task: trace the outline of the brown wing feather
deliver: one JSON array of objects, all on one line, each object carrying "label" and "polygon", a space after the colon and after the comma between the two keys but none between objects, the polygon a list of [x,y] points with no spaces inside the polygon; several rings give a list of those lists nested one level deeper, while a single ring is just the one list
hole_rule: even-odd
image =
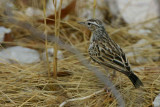
[{"label": "brown wing feather", "polygon": [[[129,63],[126,57],[125,56],[124,52],[122,50],[119,46],[119,45],[114,42],[114,41],[110,39],[111,40],[107,40],[107,42],[98,41],[96,42],[92,42],[90,45],[89,52],[92,59],[96,62],[102,65],[104,65],[108,67],[119,71],[123,73],[132,72],[130,68]],[[105,40],[106,40],[106,38],[102,39]]]}]

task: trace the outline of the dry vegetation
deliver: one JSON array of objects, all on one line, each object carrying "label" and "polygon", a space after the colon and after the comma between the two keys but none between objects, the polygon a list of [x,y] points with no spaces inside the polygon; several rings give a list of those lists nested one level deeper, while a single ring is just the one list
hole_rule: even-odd
[{"label": "dry vegetation", "polygon": [[[34,106],[43,107],[58,107],[63,101],[74,98],[84,97],[89,95],[104,88],[103,83],[96,78],[94,74],[91,72],[76,59],[75,55],[63,49],[58,46],[58,47],[63,53],[64,59],[58,61],[57,72],[58,70],[58,75],[57,79],[54,79],[53,74],[53,63],[48,63],[44,61],[37,63],[24,65],[24,64],[13,63],[11,64],[0,64],[0,106],[3,107],[30,107]],[[144,50],[142,45],[136,47],[142,52],[137,55],[146,57],[150,60],[143,64],[139,64],[134,61],[131,61],[132,66],[135,70],[136,67],[140,72],[134,71],[144,83],[144,87],[137,89],[135,89],[127,77],[119,73],[117,75],[112,81],[123,96],[126,106],[127,107],[151,107],[154,99],[156,95],[160,93],[160,65],[160,60],[153,61],[151,57],[155,56],[159,56],[160,50],[160,25],[155,23],[153,28],[149,30],[153,31],[147,36],[138,34],[131,35],[127,31],[135,26],[146,24],[146,23],[150,23],[156,19],[154,19],[132,26],[128,26],[123,24],[121,25],[117,22],[117,26],[109,24],[111,25],[106,26],[106,29],[114,40],[123,48],[125,52],[132,52],[136,42],[145,38],[153,46]],[[68,18],[67,20],[60,20],[60,33],[59,35],[62,40],[80,50],[85,57],[89,59],[87,52],[88,45],[90,36],[90,32],[86,30],[76,23],[81,20],[76,16],[75,12],[71,11],[66,14]],[[1,18],[0,25],[13,29],[10,35],[14,35],[13,39],[7,39],[3,44],[2,42],[1,48],[4,48],[17,45],[23,46],[38,50],[40,53],[47,47],[53,47],[53,43],[45,41],[40,39],[35,39],[31,33],[27,30],[23,28],[12,23],[6,21],[7,16],[4,12],[4,8],[0,11]],[[42,23],[38,18],[25,16],[23,12],[29,5],[39,7],[45,12],[44,6],[43,2],[37,2],[25,3],[20,0],[14,3],[17,9],[12,9],[15,13],[16,19],[20,21],[24,21],[31,24],[38,29],[45,33],[53,35],[55,31],[54,21],[49,22],[46,24]],[[106,93],[104,90],[103,92],[84,100],[70,102],[66,104],[66,107],[117,107],[117,101],[111,93]],[[107,75],[105,71],[100,67],[98,68]],[[98,67],[99,66],[91,61],[91,64]],[[134,57],[129,57],[129,59],[135,58],[138,56],[132,56]],[[21,15],[18,11],[23,13]],[[43,20],[43,16],[41,19]]]}]

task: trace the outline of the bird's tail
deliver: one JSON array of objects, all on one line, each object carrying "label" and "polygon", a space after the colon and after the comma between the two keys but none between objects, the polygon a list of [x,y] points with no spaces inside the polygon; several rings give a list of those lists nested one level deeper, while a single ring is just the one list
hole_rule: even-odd
[{"label": "bird's tail", "polygon": [[136,88],[140,88],[138,87],[143,86],[143,84],[139,78],[133,73],[131,73],[128,77],[131,81],[135,87]]}]

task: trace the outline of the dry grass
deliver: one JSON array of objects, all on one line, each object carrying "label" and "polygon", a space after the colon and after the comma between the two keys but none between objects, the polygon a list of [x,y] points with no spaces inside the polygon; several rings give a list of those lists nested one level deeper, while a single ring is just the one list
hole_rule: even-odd
[{"label": "dry grass", "polygon": [[[7,107],[12,107],[16,106],[21,107],[28,107],[32,106],[45,107],[58,107],[64,100],[75,98],[87,96],[101,89],[105,86],[95,77],[95,75],[86,68],[76,59],[74,55],[62,49],[64,55],[64,59],[58,61],[57,72],[69,72],[73,75],[68,76],[53,78],[53,74],[51,72],[49,78],[48,73],[48,69],[53,70],[53,63],[49,63],[50,65],[49,67],[46,62],[42,61],[38,63],[28,65],[16,64],[0,64],[0,106]],[[160,65],[159,67],[160,60],[156,61],[152,61],[151,57],[157,55],[159,56],[160,50],[158,46],[160,46],[160,37],[156,38],[155,35],[159,36],[160,32],[160,26],[155,24],[155,26],[151,29],[149,29],[153,32],[149,34],[149,36],[135,34],[133,35],[127,33],[130,28],[130,26],[125,27],[120,25],[117,29],[110,26],[106,26],[107,30],[113,39],[127,52],[132,52],[134,45],[138,40],[145,39],[149,41],[149,44],[152,44],[152,48],[150,48],[143,50],[143,46],[137,46],[142,52],[139,56],[145,56],[150,60],[144,64],[138,64],[134,62],[131,62],[133,68],[145,68],[139,72],[134,71],[138,76],[144,82],[144,87],[137,89],[135,89],[127,77],[117,72],[117,77],[113,79],[115,85],[122,95],[125,101],[127,107],[151,107],[154,99],[157,94],[160,93]],[[87,52],[88,45],[89,41],[89,32],[76,23],[77,17],[70,14],[68,21],[61,21],[60,30],[60,38],[83,52],[82,54],[89,59]],[[13,29],[12,33],[15,37],[14,42],[6,42],[4,46],[13,45],[19,45],[29,47],[36,49],[40,51],[45,50],[45,46],[44,42],[39,41],[35,40],[31,37],[29,39],[29,32],[21,28],[11,24],[6,25],[6,24],[0,21],[0,25],[4,25]],[[113,107],[117,106],[117,101],[111,94],[112,93],[103,92],[86,100],[70,102],[65,107]],[[34,20],[27,19],[27,17],[22,15],[20,16],[18,15],[16,19],[27,20],[39,29],[46,31],[50,34],[54,34],[54,25],[46,25],[39,23]],[[53,43],[48,43],[46,47],[53,47]],[[153,21],[151,20],[145,23],[151,23]],[[92,62],[91,62],[94,66],[99,66]],[[2,17],[6,18],[1,11]],[[105,72],[103,68],[99,68],[104,72]],[[23,10],[24,7],[19,7]],[[128,59],[130,59],[137,56],[134,56]],[[142,26],[144,23],[141,23]]]}]

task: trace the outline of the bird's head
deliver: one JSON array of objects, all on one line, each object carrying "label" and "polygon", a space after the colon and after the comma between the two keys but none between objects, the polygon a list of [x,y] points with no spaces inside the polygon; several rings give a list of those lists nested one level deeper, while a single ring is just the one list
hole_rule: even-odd
[{"label": "bird's head", "polygon": [[89,30],[94,31],[97,29],[104,27],[103,26],[102,22],[100,20],[96,19],[90,19],[88,20],[83,22],[79,22],[79,24],[81,24],[87,27],[88,27]]}]

